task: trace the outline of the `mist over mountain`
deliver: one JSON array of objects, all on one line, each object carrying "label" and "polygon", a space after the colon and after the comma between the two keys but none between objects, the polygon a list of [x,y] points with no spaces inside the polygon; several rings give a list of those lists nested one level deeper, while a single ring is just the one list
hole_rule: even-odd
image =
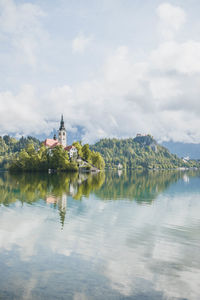
[{"label": "mist over mountain", "polygon": [[178,155],[180,157],[184,157],[188,156],[192,159],[200,159],[200,144],[189,143],[185,143],[169,141],[170,142],[165,142],[161,143],[161,145],[169,149],[171,153]]}]

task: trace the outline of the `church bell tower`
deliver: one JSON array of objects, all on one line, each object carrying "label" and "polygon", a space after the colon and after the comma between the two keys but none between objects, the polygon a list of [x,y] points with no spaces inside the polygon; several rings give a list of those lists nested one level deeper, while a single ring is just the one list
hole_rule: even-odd
[{"label": "church bell tower", "polygon": [[67,145],[67,141],[66,130],[64,124],[63,116],[62,114],[61,119],[60,126],[58,134],[58,140],[60,144],[64,147],[68,146]]}]

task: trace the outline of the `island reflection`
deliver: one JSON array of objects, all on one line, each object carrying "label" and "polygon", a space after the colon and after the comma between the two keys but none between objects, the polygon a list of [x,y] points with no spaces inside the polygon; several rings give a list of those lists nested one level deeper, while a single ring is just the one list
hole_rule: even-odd
[{"label": "island reflection", "polygon": [[40,200],[44,200],[48,203],[56,203],[56,199],[58,199],[64,195],[72,196],[76,200],[80,200],[84,196],[88,197],[90,193],[100,188],[103,183],[105,179],[105,174],[103,173],[91,174],[66,173],[54,174],[35,173],[13,174],[5,173],[0,175],[0,203],[3,203],[4,205],[8,205],[18,200],[22,202],[31,203]]},{"label": "island reflection", "polygon": [[[0,289],[15,299],[47,299],[49,294],[55,299],[102,299],[102,289],[106,295],[110,295],[109,299],[199,299],[199,284],[197,278],[200,273],[199,248],[199,171],[169,171],[144,173],[140,172],[123,172],[114,172],[94,174],[55,174],[51,175],[39,174],[29,174],[13,175],[6,173],[0,175],[1,223],[0,257],[2,274],[7,274],[1,279]],[[77,291],[82,295],[76,298]],[[21,286],[26,287],[22,291]]]},{"label": "island reflection", "polygon": [[100,172],[96,174],[63,173],[57,174],[31,173],[18,174],[0,173],[0,204],[3,204],[7,206],[17,201],[28,203],[30,204],[39,200],[43,200],[47,203],[56,205],[60,208],[66,207],[65,203],[65,199],[69,196],[76,200],[81,200],[84,195],[87,199],[92,192],[95,196],[103,200],[112,200],[123,199],[134,200],[138,203],[152,203],[160,193],[164,192],[170,185],[181,179],[185,180],[198,175],[200,171],[195,171],[191,170],[186,172],[178,171],[166,171],[144,172],[127,172],[123,171],[113,172]]},{"label": "island reflection", "polygon": [[139,204],[141,203],[150,204],[162,193],[173,184],[182,179],[185,181],[187,177],[187,181],[191,177],[195,177],[199,175],[199,171],[193,170],[188,171],[174,170],[164,170],[162,171],[136,172],[124,172],[120,171],[116,172],[111,172],[106,174],[105,180],[101,188],[95,194],[100,198],[106,200],[114,200],[121,199],[134,200]]}]

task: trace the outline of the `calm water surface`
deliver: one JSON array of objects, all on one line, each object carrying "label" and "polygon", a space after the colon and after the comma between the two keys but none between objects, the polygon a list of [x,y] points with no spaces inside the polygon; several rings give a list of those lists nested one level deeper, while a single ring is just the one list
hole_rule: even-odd
[{"label": "calm water surface", "polygon": [[159,299],[181,299],[200,300],[200,173],[196,171],[183,172],[179,171],[164,171],[148,173],[100,173],[96,175],[73,174],[50,175],[40,174],[10,175],[6,173],[0,173],[0,299],[73,299],[77,300],[82,299],[135,299],[140,300]]}]

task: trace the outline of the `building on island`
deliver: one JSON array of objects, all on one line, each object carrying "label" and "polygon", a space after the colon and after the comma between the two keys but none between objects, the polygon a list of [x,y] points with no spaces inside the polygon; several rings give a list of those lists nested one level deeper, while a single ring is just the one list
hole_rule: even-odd
[{"label": "building on island", "polygon": [[75,146],[71,145],[70,146],[66,146],[65,149],[69,154],[69,157],[72,158],[77,156],[77,150]]},{"label": "building on island", "polygon": [[60,127],[58,133],[58,142],[65,148],[67,145],[67,141],[66,128],[65,130],[63,115],[61,117]]},{"label": "building on island", "polygon": [[67,145],[67,133],[65,128],[63,114],[61,117],[60,126],[58,132],[58,139],[55,133],[53,139],[47,139],[44,141],[44,145],[48,148],[52,149],[57,146],[61,146],[67,151],[70,158],[77,157],[78,152],[75,146],[71,145]]}]

